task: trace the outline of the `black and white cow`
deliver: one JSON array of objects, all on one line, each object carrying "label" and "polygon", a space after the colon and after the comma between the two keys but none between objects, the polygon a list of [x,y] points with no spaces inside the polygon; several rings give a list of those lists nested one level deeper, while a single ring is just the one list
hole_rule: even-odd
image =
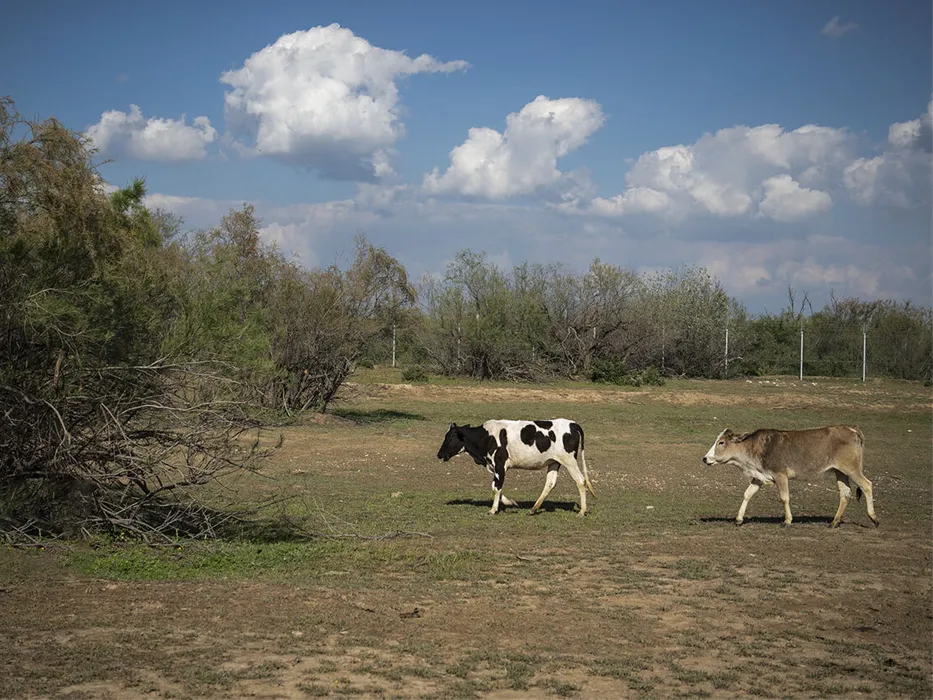
[{"label": "black and white cow", "polygon": [[479,426],[461,426],[451,423],[436,457],[446,462],[464,450],[477,464],[484,467],[493,475],[492,485],[494,496],[490,514],[497,514],[500,502],[505,506],[516,506],[515,502],[502,494],[505,475],[509,468],[534,470],[547,468],[545,487],[529,513],[535,514],[556,483],[559,467],[564,466],[577,485],[580,496],[580,517],[587,511],[586,490],[595,495],[588,476],[584,454],[584,433],[579,423],[561,419],[526,421],[516,420],[490,420]]}]

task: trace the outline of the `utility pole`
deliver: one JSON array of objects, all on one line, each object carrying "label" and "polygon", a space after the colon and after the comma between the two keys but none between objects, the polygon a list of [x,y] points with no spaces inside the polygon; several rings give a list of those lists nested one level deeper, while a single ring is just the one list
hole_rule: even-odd
[{"label": "utility pole", "polygon": [[392,367],[394,368],[396,365],[396,327],[393,323],[392,336]]}]

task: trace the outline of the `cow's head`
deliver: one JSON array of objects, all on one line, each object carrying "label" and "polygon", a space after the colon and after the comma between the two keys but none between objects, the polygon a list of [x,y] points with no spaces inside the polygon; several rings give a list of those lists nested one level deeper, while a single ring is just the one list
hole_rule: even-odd
[{"label": "cow's head", "polygon": [[464,445],[462,428],[457,426],[455,423],[451,423],[440,448],[437,454],[437,458],[446,462],[464,450]]},{"label": "cow's head", "polygon": [[708,451],[702,458],[704,464],[709,465],[722,464],[728,462],[735,452],[735,444],[740,441],[743,436],[736,435],[729,428],[722,431]]}]

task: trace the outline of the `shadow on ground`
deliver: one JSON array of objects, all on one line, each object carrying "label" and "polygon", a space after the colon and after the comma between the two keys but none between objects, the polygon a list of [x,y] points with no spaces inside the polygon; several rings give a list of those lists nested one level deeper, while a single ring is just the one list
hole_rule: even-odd
[{"label": "shadow on ground", "polygon": [[388,409],[359,410],[357,409],[341,408],[333,411],[334,415],[358,424],[370,424],[385,423],[400,420],[414,420],[423,421],[427,418],[420,414]]},{"label": "shadow on ground", "polygon": [[[577,509],[577,504],[574,502],[552,501],[545,501],[538,512],[546,512],[565,511],[570,512]],[[492,497],[485,499],[456,499],[445,502],[445,505],[452,506],[460,506],[465,505],[477,507],[481,507],[488,510],[492,504]],[[535,501],[529,500],[527,501],[516,501],[517,506],[501,507],[500,512],[514,511],[518,512],[523,510],[530,511]]]}]

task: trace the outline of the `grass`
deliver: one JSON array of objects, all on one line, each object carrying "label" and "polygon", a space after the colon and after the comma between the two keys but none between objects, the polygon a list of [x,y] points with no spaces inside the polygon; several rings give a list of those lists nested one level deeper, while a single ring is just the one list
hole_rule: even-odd
[{"label": "grass", "polygon": [[[232,481],[218,498],[243,502],[287,494],[284,514],[304,534],[285,537],[280,513],[238,540],[154,547],[117,540],[49,544],[44,552],[0,548],[0,616],[11,622],[1,631],[0,696],[57,695],[70,686],[108,681],[115,696],[183,697],[240,696],[275,689],[298,696],[480,697],[492,693],[558,697],[774,696],[779,683],[782,695],[926,697],[930,692],[931,495],[928,488],[932,437],[928,390],[909,383],[818,382],[817,388],[783,379],[781,389],[765,383],[678,381],[637,391],[569,382],[527,386],[432,379],[428,385],[398,386],[400,372],[377,367],[354,376],[353,401],[337,405],[334,419],[286,427],[284,445],[258,476]],[[781,505],[773,489],[763,489],[750,506],[745,527],[731,525],[746,483],[736,471],[703,467],[699,459],[722,428],[799,427],[840,422],[859,424],[866,436],[866,472],[874,483],[882,528],[869,528],[863,503],[851,502],[842,528],[826,528],[838,499],[833,482],[790,482],[795,525],[781,528]],[[544,484],[542,472],[509,471],[504,491],[521,505],[489,517],[490,476],[464,456],[442,464],[434,456],[449,421],[477,424],[491,417],[575,418],[585,428],[587,461],[596,490],[587,518],[576,518],[577,490],[564,473],[538,516],[526,514]]]}]

